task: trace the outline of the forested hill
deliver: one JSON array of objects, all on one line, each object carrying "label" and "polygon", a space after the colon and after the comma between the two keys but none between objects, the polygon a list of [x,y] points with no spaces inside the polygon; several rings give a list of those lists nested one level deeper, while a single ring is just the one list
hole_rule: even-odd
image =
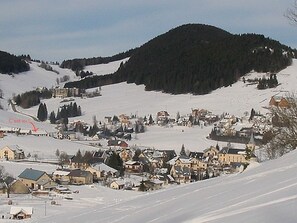
[{"label": "forested hill", "polygon": [[185,93],[204,94],[223,86],[228,86],[235,82],[242,76],[252,70],[263,72],[276,72],[290,65],[295,51],[288,47],[261,35],[252,34],[234,35],[213,26],[197,24],[188,24],[173,29],[164,34],[153,39],[134,51],[129,60],[119,68],[117,72],[113,74],[100,77],[93,77],[87,78],[80,82],[67,83],[68,88],[74,86],[84,88],[92,87],[125,81],[129,83],[144,84],[147,90],[158,90],[175,94]]},{"label": "forested hill", "polygon": [[31,57],[29,55],[27,56],[20,56],[18,57],[16,56],[3,51],[0,51],[0,73],[4,74],[17,73],[18,73],[30,70],[29,64],[24,61],[23,58]]}]

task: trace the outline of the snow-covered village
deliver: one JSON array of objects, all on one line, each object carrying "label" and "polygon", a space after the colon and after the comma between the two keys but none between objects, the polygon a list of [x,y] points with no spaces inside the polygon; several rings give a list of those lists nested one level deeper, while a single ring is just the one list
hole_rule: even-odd
[{"label": "snow-covered village", "polygon": [[[149,38],[122,50],[112,43],[112,56],[98,57],[97,51],[93,54],[80,54],[81,50],[66,53],[64,48],[60,50],[61,62],[52,59],[49,49],[41,55],[39,50],[21,54],[0,44],[0,49],[11,53],[0,51],[0,223],[19,222],[154,222],[186,223],[247,222],[292,223],[297,221],[296,136],[297,98],[296,94],[297,72],[297,52],[293,45],[280,37],[256,34],[252,31],[239,32],[225,26],[217,27],[189,21],[155,33]],[[296,22],[297,1],[290,5],[288,0],[268,7],[284,6],[279,20]],[[42,5],[30,1],[30,7],[23,3],[17,3],[33,12]],[[85,10],[98,7],[98,3],[86,2]],[[78,14],[84,7],[68,6]],[[230,1],[233,8],[238,10],[236,1]],[[63,38],[59,36],[52,36],[48,39]],[[253,11],[258,3],[252,2]],[[83,34],[74,33],[76,39]],[[169,7],[169,2],[164,1],[164,6]],[[86,48],[91,52],[93,45]],[[6,3],[3,8],[13,5]],[[68,16],[65,6],[61,6]],[[46,1],[50,9],[52,4]],[[213,12],[213,6],[207,6]],[[90,34],[99,34],[93,30]],[[149,7],[156,7],[154,2]],[[73,36],[67,33],[60,35]],[[295,28],[288,24],[289,29]],[[67,59],[75,57],[82,59]]]}]

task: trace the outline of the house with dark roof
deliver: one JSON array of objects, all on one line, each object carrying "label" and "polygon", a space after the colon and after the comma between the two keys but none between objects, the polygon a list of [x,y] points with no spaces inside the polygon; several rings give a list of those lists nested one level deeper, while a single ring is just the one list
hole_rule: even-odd
[{"label": "house with dark roof", "polygon": [[103,163],[97,163],[93,164],[85,170],[91,172],[93,174],[93,178],[95,181],[98,180],[103,180],[109,177],[118,177],[119,175],[119,171]]},{"label": "house with dark roof", "polygon": [[92,184],[93,182],[93,174],[91,172],[78,169],[74,169],[76,170],[72,170],[68,175],[70,183],[71,184],[77,185]]},{"label": "house with dark roof", "polygon": [[52,180],[51,178],[46,172],[29,168],[27,168],[18,176],[20,181],[25,185],[31,189],[35,190],[36,189],[45,189],[42,184],[45,182],[46,182],[50,183]]},{"label": "house with dark roof", "polygon": [[123,148],[127,148],[128,146],[128,145],[125,141],[121,140],[108,140],[108,145],[106,145],[110,147]]},{"label": "house with dark roof", "polygon": [[143,171],[143,164],[141,162],[137,161],[130,160],[126,162],[125,161],[124,167],[125,165],[125,171],[131,173],[142,173]]},{"label": "house with dark roof", "polygon": [[245,157],[246,153],[245,149],[238,149],[234,148],[229,145],[227,147],[223,147],[218,154],[218,160],[221,164],[222,165],[229,165],[232,163],[248,163],[248,162]]},{"label": "house with dark roof", "polygon": [[190,158],[195,158],[201,160],[203,159],[204,153],[202,152],[190,152],[189,155]]}]

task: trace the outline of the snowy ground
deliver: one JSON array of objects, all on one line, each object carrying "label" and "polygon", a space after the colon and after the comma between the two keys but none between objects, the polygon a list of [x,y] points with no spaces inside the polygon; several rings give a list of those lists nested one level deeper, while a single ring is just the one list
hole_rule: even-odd
[{"label": "snowy ground", "polygon": [[[45,204],[44,199],[28,197],[18,197],[12,199],[18,206],[34,206],[34,217],[27,222],[174,222],[273,222],[297,222],[297,189],[296,164],[297,152],[295,151],[278,160],[270,161],[250,169],[241,174],[221,177],[214,179],[187,185],[183,185],[150,193],[143,193],[116,191],[96,185],[94,188],[84,186],[79,188],[80,194],[73,194],[74,201],[58,199],[58,206],[51,206],[49,201]],[[125,114],[134,114],[141,116],[152,114],[153,118],[158,111],[165,110],[175,119],[177,111],[182,115],[190,113],[192,108],[202,108],[207,109],[219,115],[225,112],[239,116],[243,116],[244,112],[248,112],[253,108],[257,111],[265,112],[271,96],[295,91],[297,80],[297,62],[295,59],[293,65],[280,72],[277,77],[280,84],[276,89],[257,90],[255,85],[247,85],[240,81],[229,87],[219,89],[207,95],[195,96],[190,94],[180,95],[172,95],[159,92],[144,92],[144,86],[124,83],[102,87],[102,96],[89,99],[75,99],[82,109],[84,114],[79,118],[91,123],[94,115],[101,121],[106,116]],[[1,103],[7,110],[0,110],[0,126],[30,128],[30,121],[41,130],[54,131],[54,126],[47,123],[36,122],[28,116],[12,112],[6,103],[13,93],[21,93],[39,86],[54,87],[58,76],[69,75],[74,80],[74,73],[54,66],[60,73],[59,75],[43,70],[33,63],[29,72],[12,77],[0,74],[0,88],[5,93]],[[180,149],[183,143],[188,150],[199,151],[217,143],[206,139],[212,127],[201,127],[190,128],[184,127],[164,128],[155,126],[149,128],[145,134],[138,134],[136,139],[128,143],[164,149]],[[40,158],[54,158],[55,149],[73,154],[79,149],[84,150],[93,150],[86,143],[56,140],[48,137],[20,136],[11,135],[0,140],[0,146],[17,144],[27,152],[36,152]],[[53,166],[42,164],[19,164],[7,162],[0,162],[10,172],[15,176],[19,174],[21,170],[29,166],[47,171],[52,171]],[[120,63],[105,65],[87,68],[101,75],[106,71],[116,70]],[[43,101],[47,104],[48,111],[55,110],[61,104],[59,99],[51,99]],[[2,196],[0,200],[0,215],[6,213],[9,209],[6,197]],[[25,113],[36,116],[38,106],[25,110],[17,109]],[[264,74],[251,73],[245,78],[260,76]],[[0,219],[0,223],[8,221]]]},{"label": "snowy ground", "polygon": [[[297,150],[279,159],[252,166],[242,173],[235,175],[229,175],[189,184],[171,187],[157,191],[144,193],[128,191],[118,191],[96,185],[92,187],[88,186],[71,187],[72,190],[79,190],[79,194],[72,194],[73,200],[67,200],[59,198],[53,198],[59,205],[50,205],[50,200],[45,204],[45,198],[35,198],[28,195],[10,198],[14,204],[20,206],[32,206],[34,210],[34,216],[26,222],[70,222],[74,223],[83,222],[91,223],[108,222],[163,222],[178,223],[182,222],[191,223],[215,223],[224,222],[235,223],[239,221],[243,223],[255,223],[262,222],[277,223],[282,222],[295,223],[297,219],[297,178],[296,174],[297,168],[296,160],[297,156]],[[7,203],[8,199],[3,195],[0,202],[1,204],[0,215],[9,212],[9,207]],[[12,222],[8,220],[0,220],[0,222]]]}]

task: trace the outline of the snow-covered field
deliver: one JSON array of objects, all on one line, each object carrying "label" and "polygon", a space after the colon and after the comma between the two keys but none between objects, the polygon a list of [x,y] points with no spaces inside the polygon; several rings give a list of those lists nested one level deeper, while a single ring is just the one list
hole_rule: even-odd
[{"label": "snow-covered field", "polygon": [[[191,184],[168,188],[155,192],[141,194],[136,192],[116,191],[96,185],[92,188],[87,186],[79,187],[80,194],[73,194],[74,201],[58,199],[58,206],[51,206],[49,201],[46,205],[44,200],[30,197],[20,197],[12,198],[18,205],[33,206],[34,210],[33,218],[27,222],[201,222],[297,222],[297,166],[296,162],[297,152],[295,151],[277,160],[266,162],[248,170],[241,174],[226,176]],[[143,85],[139,85],[123,83],[102,87],[102,96],[89,99],[75,98],[76,103],[81,106],[84,115],[78,118],[91,123],[94,115],[101,121],[107,116],[126,114],[135,114],[139,116],[151,115],[155,118],[157,111],[166,110],[174,119],[178,111],[182,115],[189,114],[192,108],[207,109],[219,115],[225,112],[239,116],[253,109],[265,113],[271,96],[295,91],[297,80],[297,60],[294,60],[293,65],[278,73],[277,77],[280,84],[277,88],[258,91],[255,85],[247,85],[240,81],[231,86],[218,89],[207,95],[195,96],[190,94],[178,95],[164,94],[160,92],[146,92]],[[75,76],[73,72],[53,66],[60,74],[46,71],[38,67],[36,63],[31,63],[31,71],[13,77],[0,74],[0,87],[5,95],[1,102],[5,109],[0,111],[0,126],[30,128],[32,123],[41,130],[54,131],[54,126],[47,123],[36,122],[28,116],[13,112],[7,105],[7,100],[13,95],[42,86],[51,87],[56,85],[56,78],[68,74],[73,80]],[[179,151],[183,143],[187,149],[194,151],[201,151],[207,147],[218,143],[205,139],[212,127],[179,127],[167,128],[154,126],[149,128],[145,134],[140,134],[128,144],[133,145],[149,146],[161,149],[175,149]],[[54,158],[56,149],[73,155],[78,149],[85,150],[93,150],[87,143],[58,140],[48,137],[22,136],[10,135],[0,140],[0,147],[17,144],[27,153],[37,153],[40,158]],[[48,164],[22,164],[6,162],[0,162],[10,172],[16,177],[26,166],[51,172],[56,167]],[[87,67],[86,69],[99,75],[116,70],[120,63]],[[57,111],[61,99],[56,99],[43,100],[47,106],[48,111]],[[0,215],[7,212],[9,208],[6,197],[2,196],[0,200]],[[25,110],[16,108],[22,112],[36,117],[38,106]],[[246,78],[261,77],[265,74],[251,73]]]}]

